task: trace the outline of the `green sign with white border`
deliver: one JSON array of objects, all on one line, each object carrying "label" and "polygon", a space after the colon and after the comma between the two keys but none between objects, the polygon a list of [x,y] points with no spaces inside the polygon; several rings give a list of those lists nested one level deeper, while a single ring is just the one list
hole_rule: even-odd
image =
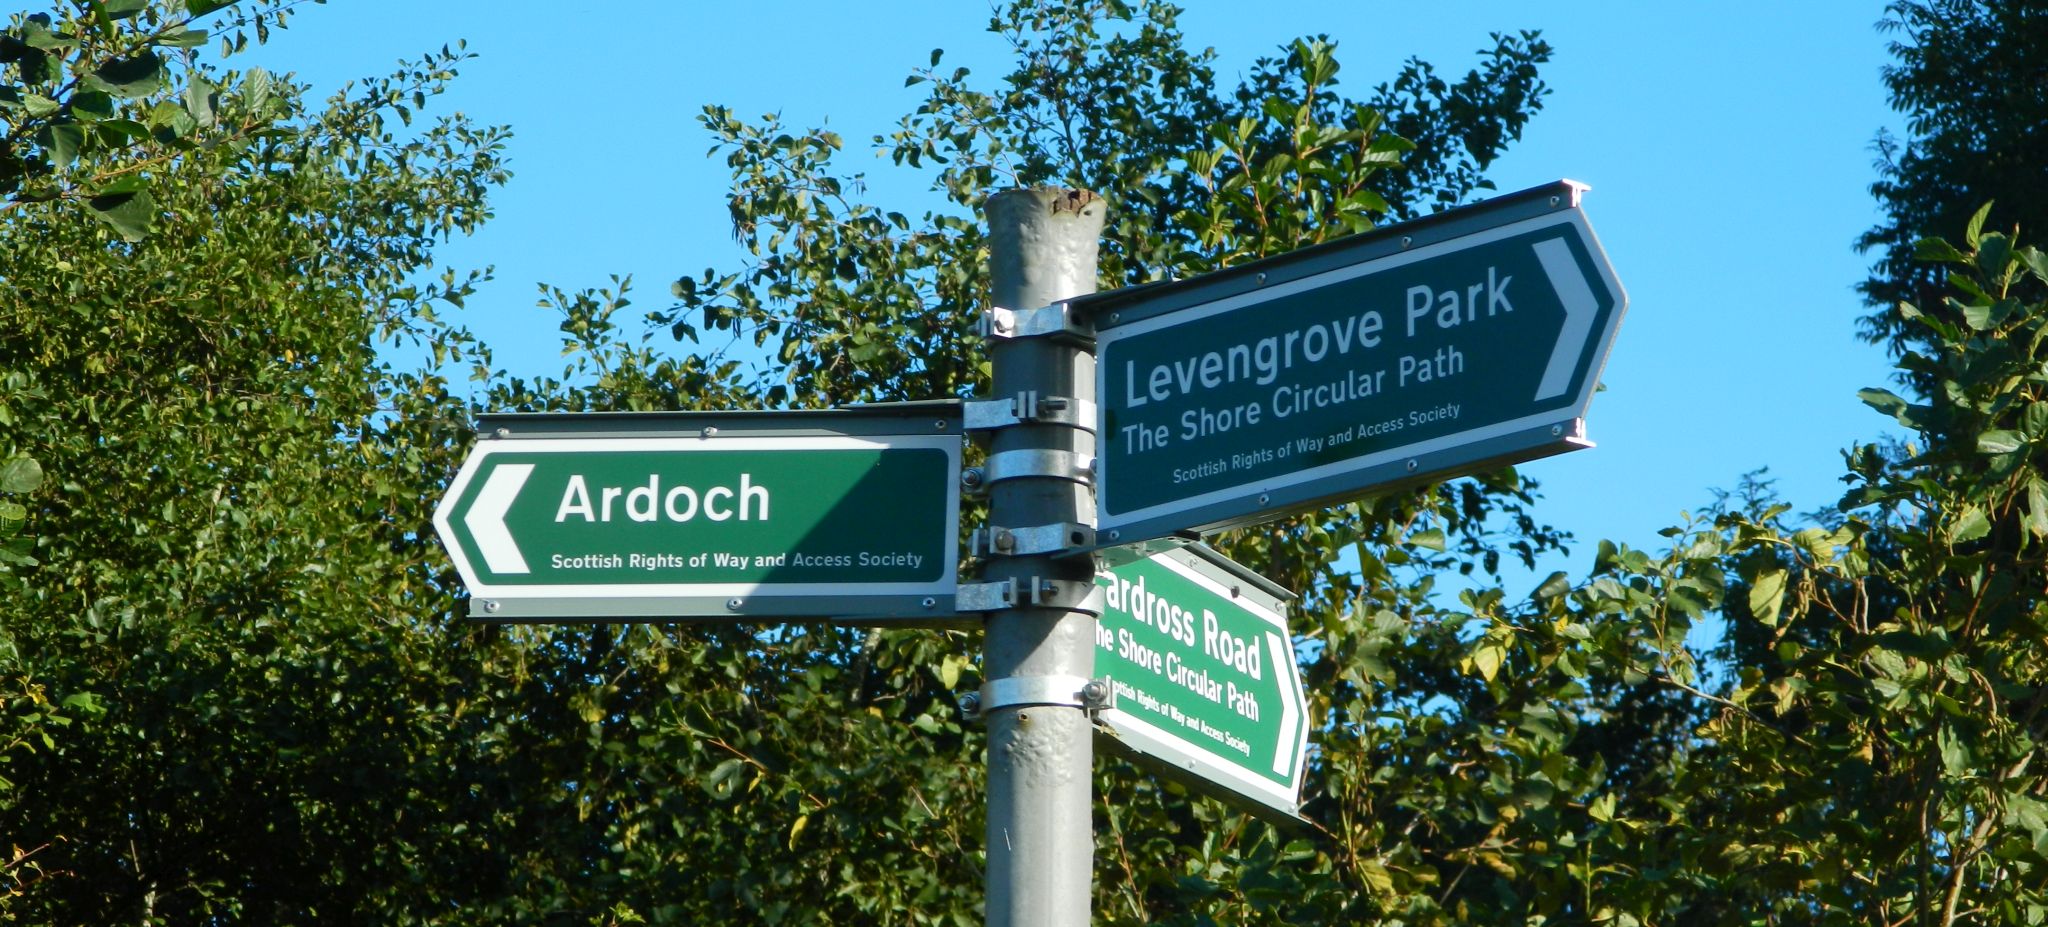
[{"label": "green sign with white border", "polygon": [[1107,543],[1131,543],[1187,530],[1206,531],[1251,523],[1373,492],[1587,447],[1581,423],[1628,300],[1577,202],[1584,187],[1567,181],[1187,280],[1079,299],[1098,330],[1099,532]]},{"label": "green sign with white border", "polygon": [[465,461],[434,517],[437,530],[472,597],[472,617],[487,620],[853,618],[932,620],[950,616],[957,587],[958,475],[962,448],[955,405],[921,404],[920,414],[908,416],[853,411],[780,413],[656,413],[600,416],[496,416],[485,419],[484,439]]},{"label": "green sign with white border", "polygon": [[1250,803],[1252,810],[1292,817],[1297,813],[1309,718],[1286,617],[1286,602],[1292,596],[1269,581],[1198,543],[1102,569],[1096,579],[1103,592],[1103,610],[1097,624],[1096,676],[1110,682],[1115,704],[1097,714],[1103,742],[1225,800]]}]

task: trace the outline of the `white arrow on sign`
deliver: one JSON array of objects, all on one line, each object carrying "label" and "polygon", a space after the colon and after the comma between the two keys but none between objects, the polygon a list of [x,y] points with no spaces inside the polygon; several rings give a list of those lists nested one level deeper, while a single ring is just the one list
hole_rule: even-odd
[{"label": "white arrow on sign", "polygon": [[[1299,685],[1287,685],[1284,681],[1280,686],[1280,702],[1282,715],[1272,767],[1274,774],[1285,776],[1290,773],[1298,752],[1298,737],[1303,711],[1297,704]],[[1278,634],[1267,632],[1266,638],[1272,666],[1281,667],[1293,660],[1293,654]]]},{"label": "white arrow on sign", "polygon": [[1558,295],[1566,316],[1534,398],[1540,400],[1563,394],[1568,386],[1599,306],[1597,301],[1563,239],[1547,239],[1533,244],[1533,249]]},{"label": "white arrow on sign", "polygon": [[502,574],[522,574],[530,571],[503,519],[536,465],[530,464],[502,464],[492,471],[463,521],[472,534],[474,542],[492,572]]}]

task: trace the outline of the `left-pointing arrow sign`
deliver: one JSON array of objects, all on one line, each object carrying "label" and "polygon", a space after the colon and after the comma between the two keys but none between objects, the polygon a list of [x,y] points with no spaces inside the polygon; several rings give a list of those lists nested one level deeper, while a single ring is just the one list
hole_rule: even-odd
[{"label": "left-pointing arrow sign", "polygon": [[524,574],[531,571],[505,523],[505,516],[535,468],[533,464],[507,464],[497,465],[489,475],[475,502],[463,520],[489,569],[499,574]]},{"label": "left-pointing arrow sign", "polygon": [[953,613],[958,561],[958,477],[962,443],[958,403],[893,408],[781,413],[637,413],[485,416],[482,440],[457,471],[433,523],[469,596],[470,616],[499,623],[536,620],[749,620],[809,617],[960,626],[979,619]]}]

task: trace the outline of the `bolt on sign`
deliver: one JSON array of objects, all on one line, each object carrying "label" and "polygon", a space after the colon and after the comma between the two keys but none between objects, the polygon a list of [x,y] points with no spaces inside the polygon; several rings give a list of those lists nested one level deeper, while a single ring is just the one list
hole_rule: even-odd
[{"label": "bolt on sign", "polygon": [[437,530],[471,595],[471,617],[494,621],[820,618],[943,623],[951,622],[957,583],[958,475],[961,457],[959,404],[942,402],[815,412],[767,413],[623,413],[484,416],[483,439],[465,461],[434,517]]},{"label": "bolt on sign", "polygon": [[1099,532],[1110,543],[1132,543],[1188,529],[1203,531],[1247,524],[1361,495],[1585,448],[1582,422],[1627,300],[1579,205],[1582,185],[1561,182],[1191,279],[1076,299],[1098,329]]}]

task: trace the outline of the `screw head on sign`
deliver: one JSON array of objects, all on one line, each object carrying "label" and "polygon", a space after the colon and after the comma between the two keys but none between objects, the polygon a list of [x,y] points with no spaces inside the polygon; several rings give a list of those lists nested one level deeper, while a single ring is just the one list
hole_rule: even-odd
[{"label": "screw head on sign", "polygon": [[1401,240],[1401,247],[1405,249],[1411,246],[1412,242],[1412,237],[1404,236]]},{"label": "screw head on sign", "polygon": [[496,612],[501,608],[500,603],[494,600],[485,600],[482,604],[486,612]]},{"label": "screw head on sign", "polygon": [[1560,424],[1551,426],[1551,434],[1554,436],[1560,436],[1563,432],[1563,426]]},{"label": "screw head on sign", "polygon": [[739,598],[732,598],[727,601],[726,606],[729,610],[739,610],[743,604],[743,600]]},{"label": "screw head on sign", "polygon": [[1081,695],[1084,701],[1092,703],[1100,703],[1108,697],[1108,688],[1101,680],[1092,680],[1085,684],[1081,691]]},{"label": "screw head on sign", "polygon": [[1406,469],[1410,472],[1417,470],[1419,465],[1417,460],[1411,459],[1406,462]]},{"label": "screw head on sign", "polygon": [[1006,552],[1015,549],[1015,537],[1011,531],[1006,529],[998,531],[994,540],[995,550]]},{"label": "screw head on sign", "polygon": [[982,485],[985,475],[983,469],[976,467],[964,469],[961,476],[961,481],[964,486],[970,489],[976,488]]},{"label": "screw head on sign", "polygon": [[1266,494],[1261,494],[1258,498],[1258,504],[1262,506],[1270,503],[1270,496]]},{"label": "screw head on sign", "polygon": [[495,437],[500,439],[509,437],[511,433],[508,428],[500,427],[495,429],[493,433]]},{"label": "screw head on sign", "polygon": [[708,438],[715,436],[718,432],[717,427],[704,427],[700,433],[701,437]]},{"label": "screw head on sign", "polygon": [[959,695],[957,703],[962,713],[970,716],[978,714],[980,707],[980,699],[978,693],[970,692]]}]

